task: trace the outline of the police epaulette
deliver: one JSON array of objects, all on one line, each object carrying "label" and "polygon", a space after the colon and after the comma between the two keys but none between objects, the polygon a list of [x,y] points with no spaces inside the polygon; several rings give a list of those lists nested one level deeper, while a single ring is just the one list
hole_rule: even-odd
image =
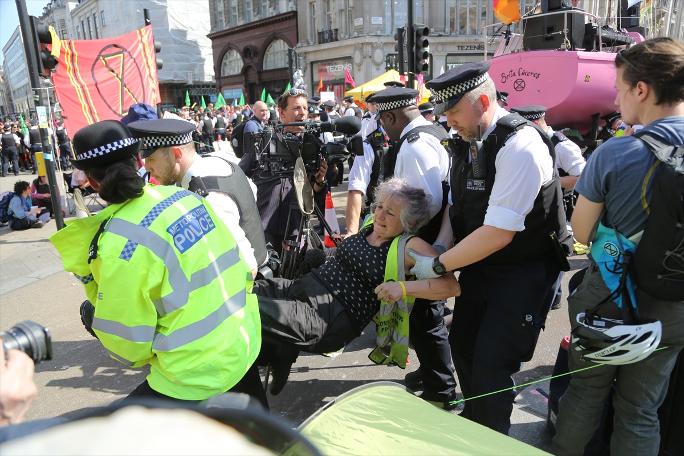
[{"label": "police epaulette", "polygon": [[501,126],[507,129],[512,130],[517,130],[529,123],[529,121],[525,119],[517,113],[512,113],[501,118],[497,122],[497,126]]},{"label": "police epaulette", "polygon": [[419,139],[420,134],[418,133],[420,132],[412,132],[407,135],[406,140],[410,143],[414,142]]}]

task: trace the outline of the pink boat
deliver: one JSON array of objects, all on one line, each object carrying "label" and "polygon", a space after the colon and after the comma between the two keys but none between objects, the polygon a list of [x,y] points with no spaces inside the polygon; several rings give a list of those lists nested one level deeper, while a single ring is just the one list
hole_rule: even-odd
[{"label": "pink boat", "polygon": [[643,37],[636,33],[624,33],[598,27],[584,18],[597,19],[580,9],[568,9],[529,16],[522,19],[524,28],[523,35],[510,34],[507,39],[503,39],[491,60],[490,74],[498,90],[508,92],[508,103],[510,107],[539,104],[547,107],[546,119],[549,124],[558,127],[569,127],[584,131],[591,129],[593,114],[605,115],[615,111],[615,79],[616,71],[614,65],[616,50],[632,43],[642,41]]}]

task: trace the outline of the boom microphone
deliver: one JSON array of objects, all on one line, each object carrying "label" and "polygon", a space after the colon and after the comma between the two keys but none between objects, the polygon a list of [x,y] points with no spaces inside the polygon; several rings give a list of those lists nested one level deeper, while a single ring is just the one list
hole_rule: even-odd
[{"label": "boom microphone", "polygon": [[346,116],[327,122],[320,123],[321,131],[324,132],[338,132],[347,135],[355,135],[361,130],[361,120],[355,116]]}]

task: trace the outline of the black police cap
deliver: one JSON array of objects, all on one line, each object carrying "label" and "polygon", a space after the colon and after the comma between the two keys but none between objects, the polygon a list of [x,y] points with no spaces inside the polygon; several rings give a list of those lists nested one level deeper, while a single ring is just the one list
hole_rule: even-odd
[{"label": "black police cap", "polygon": [[155,119],[157,120],[137,121],[128,125],[133,135],[141,141],[141,155],[145,158],[150,156],[155,150],[160,148],[187,144],[192,142],[192,133],[196,128],[195,124],[183,120],[175,119]]},{"label": "black police cap", "polygon": [[511,112],[517,113],[522,117],[526,119],[531,121],[538,120],[544,117],[547,109],[545,106],[539,105],[529,105],[521,107],[513,108],[512,107]]},{"label": "black police cap", "polygon": [[73,165],[79,169],[110,164],[127,158],[136,154],[139,147],[139,140],[133,137],[130,130],[118,120],[105,120],[87,126],[76,132],[72,141],[76,159],[72,161]]},{"label": "black police cap", "polygon": [[421,113],[425,113],[434,111],[434,105],[430,102],[426,102],[419,105],[418,108]]},{"label": "black police cap", "polygon": [[365,101],[367,101],[375,103],[378,112],[389,111],[409,106],[416,105],[416,99],[418,95],[417,91],[413,89],[401,87],[390,87],[374,94]]},{"label": "black police cap", "polygon": [[405,87],[405,84],[399,81],[386,81],[385,83],[384,81],[384,86],[389,87]]},{"label": "black police cap", "polygon": [[432,92],[436,102],[435,115],[439,115],[455,106],[466,93],[474,89],[484,83],[488,78],[488,72],[490,64],[487,62],[478,62],[459,65],[452,69],[426,83],[426,87]]}]

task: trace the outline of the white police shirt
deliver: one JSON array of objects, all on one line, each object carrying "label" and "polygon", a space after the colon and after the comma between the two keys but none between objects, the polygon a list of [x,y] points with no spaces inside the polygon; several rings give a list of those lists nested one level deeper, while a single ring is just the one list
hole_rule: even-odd
[{"label": "white police shirt", "polygon": [[[562,170],[570,176],[580,176],[586,164],[585,160],[578,145],[567,138],[566,140],[558,142],[555,147],[556,159],[556,168]],[[549,126],[546,131],[550,139],[554,134],[554,130]]]},{"label": "white police shirt", "polygon": [[[534,127],[526,126],[510,138],[499,151],[495,159],[496,177],[488,202],[488,206],[483,224],[510,231],[524,231],[524,219],[532,209],[535,200],[542,186],[553,179],[553,162],[546,145]],[[492,122],[483,135],[483,140],[494,130],[499,119],[510,113],[499,106],[496,111]],[[453,201],[451,191],[449,197],[450,205]]]},{"label": "white police shirt", "polygon": [[[258,267],[253,248],[239,224],[240,214],[238,207],[231,197],[223,193],[210,191],[205,198],[217,215],[228,229],[238,245],[239,250],[243,259],[251,270],[256,270]],[[192,177],[216,176],[220,177],[232,175],[232,169],[229,164],[219,157],[208,155],[203,157],[197,156],[188,170],[181,180],[181,187],[188,189]],[[256,186],[250,181],[250,185],[256,201]]]},{"label": "white police shirt", "polygon": [[[448,180],[449,166],[449,155],[438,139],[432,134],[420,132],[418,139],[412,142],[406,139],[403,143],[398,153],[393,176],[405,179],[409,185],[422,189],[430,196],[430,217],[434,217],[442,207],[442,182]],[[405,127],[401,133],[401,138],[415,127],[433,124],[422,116],[418,116]]]},{"label": "white police shirt", "polygon": [[348,175],[348,191],[360,191],[365,195],[369,184],[375,157],[372,147],[368,143],[364,142],[363,147],[364,152],[363,156],[355,156],[353,163]]}]

